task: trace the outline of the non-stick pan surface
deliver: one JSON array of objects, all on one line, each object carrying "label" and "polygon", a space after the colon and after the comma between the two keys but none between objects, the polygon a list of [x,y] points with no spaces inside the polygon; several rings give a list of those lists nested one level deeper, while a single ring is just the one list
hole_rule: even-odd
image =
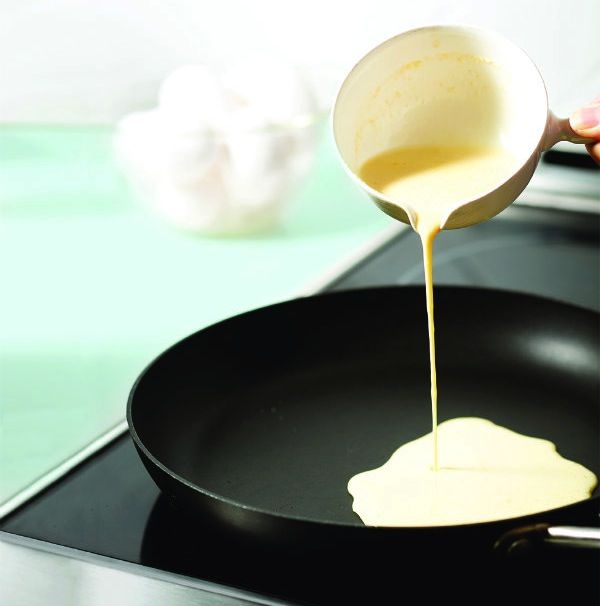
[{"label": "non-stick pan surface", "polygon": [[[129,397],[128,416],[131,432],[145,465],[162,490],[202,515],[227,526],[259,535],[295,531],[294,541],[335,527],[339,532],[385,532],[390,529],[367,529],[353,512],[346,485],[351,475],[383,464],[398,446],[430,431],[429,370],[423,288],[390,287],[329,294],[278,304],[237,316],[193,334],[161,355],[142,374]],[[540,298],[490,290],[440,287],[435,290],[440,421],[457,416],[481,416],[522,433],[548,439],[556,443],[561,454],[599,473],[599,322],[597,313]],[[578,509],[564,508],[547,521],[569,522]]]}]

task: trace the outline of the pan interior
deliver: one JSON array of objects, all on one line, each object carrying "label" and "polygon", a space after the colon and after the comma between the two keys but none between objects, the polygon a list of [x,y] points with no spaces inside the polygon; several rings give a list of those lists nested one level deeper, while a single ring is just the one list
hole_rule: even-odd
[{"label": "pan interior", "polygon": [[[430,431],[429,375],[424,294],[421,288],[391,288],[339,293],[282,304],[233,318],[187,338],[158,359],[142,378],[132,398],[132,420],[142,444],[168,469],[201,489],[246,506],[288,516],[363,525],[352,511],[346,484],[352,475],[383,464],[398,446]],[[436,292],[436,319],[440,421],[459,416],[480,416],[521,433],[553,440],[562,455],[584,465],[598,475],[598,366],[598,315],[533,297],[473,289],[438,288]]]}]

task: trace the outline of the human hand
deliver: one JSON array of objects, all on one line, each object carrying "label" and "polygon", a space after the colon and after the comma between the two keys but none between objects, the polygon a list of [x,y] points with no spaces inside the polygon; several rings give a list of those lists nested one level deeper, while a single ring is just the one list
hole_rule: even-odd
[{"label": "human hand", "polygon": [[569,121],[572,128],[578,135],[590,138],[595,139],[596,143],[591,143],[586,145],[587,150],[595,161],[600,165],[600,96],[593,100],[591,104],[577,110],[570,116]]}]

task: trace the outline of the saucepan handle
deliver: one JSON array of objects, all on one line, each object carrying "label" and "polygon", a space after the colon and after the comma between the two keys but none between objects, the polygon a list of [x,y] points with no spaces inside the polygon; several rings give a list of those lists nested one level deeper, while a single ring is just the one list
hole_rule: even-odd
[{"label": "saucepan handle", "polygon": [[600,527],[554,526],[546,524],[535,524],[514,529],[504,534],[495,544],[494,549],[498,552],[509,556],[518,555],[541,548],[550,547],[559,547],[579,549],[600,549]]},{"label": "saucepan handle", "polygon": [[595,139],[583,137],[574,132],[571,126],[568,118],[559,118],[550,112],[548,118],[543,147],[545,152],[557,143],[561,141],[567,141],[578,144],[585,144],[598,143]]}]

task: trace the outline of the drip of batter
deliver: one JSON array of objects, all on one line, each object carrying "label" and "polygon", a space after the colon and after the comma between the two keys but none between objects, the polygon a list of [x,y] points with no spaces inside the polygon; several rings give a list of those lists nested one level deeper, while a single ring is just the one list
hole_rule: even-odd
[{"label": "drip of batter", "polygon": [[422,245],[426,291],[426,303],[428,322],[430,373],[431,410],[432,414],[433,469],[438,471],[439,465],[437,422],[437,377],[435,347],[435,334],[433,288],[433,252],[434,240],[441,229],[437,220],[431,221],[429,216],[418,216],[417,229],[420,236]]},{"label": "drip of batter", "polygon": [[565,505],[589,497],[596,484],[596,476],[584,467],[561,457],[553,444],[547,441],[521,435],[482,419],[459,418],[437,425],[437,390],[432,266],[434,240],[452,211],[466,202],[494,188],[512,173],[517,161],[510,153],[497,147],[469,146],[417,146],[389,150],[370,159],[361,168],[360,175],[364,182],[408,210],[422,243],[428,320],[431,387],[432,432],[399,448],[385,465],[377,469],[358,474],[349,481],[348,490],[354,498],[353,508],[365,524],[380,526],[424,526],[462,524],[514,517]]}]

